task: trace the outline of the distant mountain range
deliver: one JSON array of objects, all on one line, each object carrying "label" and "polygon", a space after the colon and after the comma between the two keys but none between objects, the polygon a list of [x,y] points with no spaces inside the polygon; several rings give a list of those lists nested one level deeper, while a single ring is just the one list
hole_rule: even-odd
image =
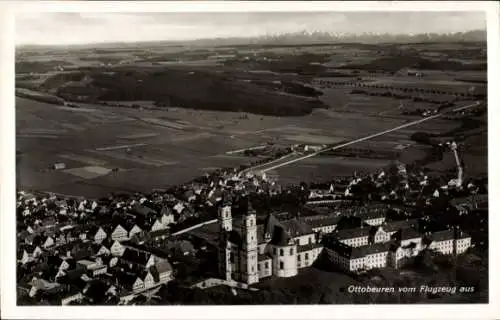
[{"label": "distant mountain range", "polygon": [[437,42],[486,42],[486,30],[474,30],[472,31],[453,33],[441,33],[403,34],[376,34],[372,33],[354,34],[339,34],[327,32],[320,32],[316,31],[310,32],[306,31],[248,38],[227,38],[205,39],[190,41],[191,43],[195,42],[197,44],[202,43],[216,45],[243,44],[264,45],[272,44],[277,45],[291,45],[323,43],[364,43],[368,44],[387,43],[414,43]]},{"label": "distant mountain range", "polygon": [[[148,45],[155,46],[162,46],[166,45],[179,46],[189,45],[190,46],[211,46],[250,45],[295,45],[349,43],[377,44],[382,43],[431,43],[482,42],[486,42],[486,30],[472,30],[472,31],[453,33],[432,33],[410,34],[377,34],[373,33],[353,34],[338,34],[329,32],[311,31],[313,32],[305,31],[255,37],[241,37],[211,38],[181,41],[159,41],[135,43],[103,43],[79,45],[74,45],[74,47],[84,48],[121,47],[132,47]],[[23,45],[19,48],[38,48],[42,47],[49,48],[58,46],[41,45],[43,46],[31,45]]]}]

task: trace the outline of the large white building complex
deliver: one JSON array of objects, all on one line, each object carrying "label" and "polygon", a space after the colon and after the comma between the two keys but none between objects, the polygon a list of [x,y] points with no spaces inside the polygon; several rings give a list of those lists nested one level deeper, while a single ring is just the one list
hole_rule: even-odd
[{"label": "large white building complex", "polygon": [[239,225],[233,222],[230,199],[223,204],[219,214],[219,221],[221,228],[221,236],[219,240],[219,272],[227,280],[241,281],[250,284],[257,283],[261,279],[272,275],[280,277],[291,277],[297,275],[298,269],[311,266],[321,253],[323,246],[318,243],[318,235],[310,226],[300,219],[293,219],[279,222],[272,214],[268,215],[264,224],[256,225],[256,213],[249,204],[247,212],[243,216]]},{"label": "large white building complex", "polygon": [[[224,280],[254,284],[265,278],[272,276],[283,277],[292,277],[298,274],[299,269],[311,266],[321,254],[325,255],[332,264],[332,266],[347,272],[358,272],[369,269],[390,267],[399,269],[425,249],[431,249],[447,255],[464,253],[471,245],[471,237],[457,229],[449,229],[432,233],[421,234],[418,229],[419,219],[410,219],[395,221],[386,221],[385,212],[379,209],[357,215],[349,211],[347,215],[337,213],[327,216],[297,218],[280,221],[272,214],[268,215],[263,224],[258,224],[255,210],[249,205],[241,217],[233,217],[231,199],[226,196],[219,212],[218,220],[220,228],[218,265],[220,275]],[[351,225],[346,227],[345,221],[349,221]]]}]

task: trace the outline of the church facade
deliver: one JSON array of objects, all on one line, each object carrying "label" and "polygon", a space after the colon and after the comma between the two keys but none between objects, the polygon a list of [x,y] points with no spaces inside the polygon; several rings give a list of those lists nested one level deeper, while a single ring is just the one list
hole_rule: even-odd
[{"label": "church facade", "polygon": [[257,283],[261,279],[272,276],[283,277],[292,277],[298,274],[300,268],[311,266],[319,256],[324,247],[318,243],[317,233],[306,223],[298,219],[279,221],[270,213],[263,224],[256,225],[256,213],[250,205],[239,221],[233,219],[230,200],[225,200],[222,206],[219,210],[218,221],[220,228],[218,265],[220,275],[223,279],[243,282],[249,284]]}]

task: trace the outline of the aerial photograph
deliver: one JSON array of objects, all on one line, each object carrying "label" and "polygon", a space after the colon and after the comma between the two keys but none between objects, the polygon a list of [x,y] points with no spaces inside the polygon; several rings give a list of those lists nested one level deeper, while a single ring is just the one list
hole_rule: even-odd
[{"label": "aerial photograph", "polygon": [[488,304],[488,140],[486,16],[484,12],[448,11],[323,11],[319,12],[22,12],[15,16],[16,286],[17,306],[121,305],[126,306],[209,305],[417,304]]}]

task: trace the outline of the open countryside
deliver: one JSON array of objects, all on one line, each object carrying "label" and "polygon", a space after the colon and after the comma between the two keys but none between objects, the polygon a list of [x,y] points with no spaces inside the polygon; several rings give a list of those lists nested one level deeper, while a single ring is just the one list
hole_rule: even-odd
[{"label": "open countryside", "polygon": [[[488,104],[485,30],[471,30],[457,33],[384,35],[364,34],[341,37],[335,33],[305,32],[251,38],[109,43],[65,46],[19,46],[16,52],[17,301],[19,305],[162,305],[480,303],[488,302]],[[428,288],[417,292],[379,292],[384,288]],[[367,294],[354,288],[374,288],[376,294]],[[434,288],[458,288],[454,293]]]}]

